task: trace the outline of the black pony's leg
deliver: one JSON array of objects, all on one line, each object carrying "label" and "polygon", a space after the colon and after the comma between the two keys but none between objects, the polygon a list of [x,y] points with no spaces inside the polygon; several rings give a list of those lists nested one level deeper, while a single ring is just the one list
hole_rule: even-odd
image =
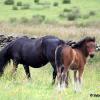
[{"label": "black pony's leg", "polygon": [[12,75],[16,73],[18,65],[18,62],[15,60],[13,60],[13,64]]},{"label": "black pony's leg", "polygon": [[25,72],[28,79],[32,78],[31,77],[29,67],[28,65],[24,65]]},{"label": "black pony's leg", "polygon": [[56,67],[54,63],[51,63],[51,64],[53,68],[53,76],[52,85],[55,84],[56,76],[57,76],[57,72]]}]

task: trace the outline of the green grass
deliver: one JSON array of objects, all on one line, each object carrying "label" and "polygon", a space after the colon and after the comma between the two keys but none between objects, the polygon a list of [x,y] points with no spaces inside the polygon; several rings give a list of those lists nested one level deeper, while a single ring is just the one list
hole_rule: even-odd
[{"label": "green grass", "polygon": [[[49,7],[41,5],[37,5],[33,3],[35,2],[32,0],[15,0],[15,6],[17,1],[22,1],[23,4],[27,4],[26,3],[30,4],[30,9],[25,10],[21,10],[19,6],[18,8],[20,9],[18,10],[12,10],[12,4],[11,6],[7,5],[4,5],[4,0],[3,0],[1,1],[0,2],[0,21],[7,21],[11,18],[17,17],[15,18],[19,19],[23,17],[25,17],[31,19],[33,15],[45,15],[46,17],[46,21],[52,21],[52,22],[56,21],[60,23],[65,23],[69,22],[67,20],[67,18],[62,19],[62,18],[59,17],[59,16],[63,11],[64,8],[72,9],[74,7],[78,7],[79,11],[80,9],[81,16],[83,16],[88,15],[90,11],[92,11],[96,12],[96,15],[92,16],[90,16],[90,17],[86,19],[80,18],[76,19],[75,22],[80,23],[87,23],[95,21],[96,22],[100,21],[100,5],[99,7],[100,1],[98,0],[71,0],[71,4],[62,4],[62,0],[61,1],[56,0],[50,1],[52,0],[40,0],[40,3],[50,3]],[[59,3],[58,7],[54,7],[53,4],[54,2],[58,2]]]},{"label": "green grass", "polygon": [[0,100],[85,100],[83,99],[90,100],[99,100],[99,98],[94,97],[90,97],[90,94],[100,94],[100,66],[99,68],[100,62],[96,59],[100,59],[100,53],[97,53],[94,59],[89,60],[85,67],[85,69],[83,77],[83,85],[82,92],[80,93],[74,93],[73,88],[73,75],[72,71],[70,71],[71,81],[69,81],[69,88],[68,88],[64,91],[61,93],[57,92],[57,88],[56,85],[52,86],[51,84],[52,76],[52,68],[50,64],[47,64],[47,65],[43,67],[38,69],[30,68],[32,76],[32,80],[28,81],[25,76],[24,70],[21,64],[18,69],[15,77],[11,77],[10,72],[12,67],[12,63],[10,66],[9,64],[7,68],[6,68],[4,76],[0,79]]}]

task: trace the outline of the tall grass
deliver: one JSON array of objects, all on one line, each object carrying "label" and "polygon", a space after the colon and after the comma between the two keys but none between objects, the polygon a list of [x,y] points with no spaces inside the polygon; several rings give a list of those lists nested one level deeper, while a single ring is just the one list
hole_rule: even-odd
[{"label": "tall grass", "polygon": [[84,73],[83,78],[83,85],[82,92],[80,93],[74,93],[73,88],[73,73],[74,72],[70,71],[71,81],[69,81],[69,86],[65,91],[61,93],[57,92],[57,88],[56,85],[54,86],[51,85],[52,75],[52,68],[50,64],[47,64],[47,65],[43,67],[38,69],[32,68],[30,68],[32,77],[32,80],[28,81],[25,76],[24,70],[22,65],[19,65],[19,67],[17,71],[16,76],[11,77],[10,74],[10,70],[11,72],[12,65],[8,65],[5,71],[5,72],[4,76],[0,79],[0,100],[67,100],[65,99],[74,100],[85,100],[83,99],[90,100],[94,100],[99,98],[91,97],[90,96],[91,93],[100,94],[100,78],[99,80],[100,74],[100,70],[99,66],[100,64],[99,62],[95,63],[96,62],[95,59],[100,59],[100,54],[99,52],[97,57],[96,55],[92,62],[91,64],[90,61],[88,61],[89,63],[86,64]]}]

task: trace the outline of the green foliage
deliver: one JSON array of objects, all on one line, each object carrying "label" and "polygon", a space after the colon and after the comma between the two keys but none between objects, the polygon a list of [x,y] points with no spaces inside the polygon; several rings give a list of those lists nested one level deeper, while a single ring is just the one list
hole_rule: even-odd
[{"label": "green foliage", "polygon": [[20,1],[18,1],[17,4],[17,6],[22,6],[22,2]]},{"label": "green foliage", "polygon": [[12,8],[14,10],[18,10],[18,7],[14,5]]},{"label": "green foliage", "polygon": [[21,23],[27,24],[29,21],[29,19],[25,17],[22,17],[20,20]]},{"label": "green foliage", "polygon": [[54,6],[56,7],[60,4],[58,2],[54,2],[53,5]]},{"label": "green foliage", "polygon": [[73,9],[64,8],[63,12],[67,13],[65,12],[71,12],[72,10]]},{"label": "green foliage", "polygon": [[71,3],[71,0],[63,0],[63,4],[67,4]]},{"label": "green foliage", "polygon": [[17,18],[16,17],[12,17],[12,19],[11,17],[9,21],[12,23],[17,22]]},{"label": "green foliage", "polygon": [[96,12],[95,11],[91,11],[90,10],[89,15],[92,16],[96,15]]},{"label": "green foliage", "polygon": [[45,16],[43,15],[33,15],[32,17],[32,21],[30,21],[36,24],[38,24],[44,22],[45,18]]},{"label": "green foliage", "polygon": [[4,3],[6,5],[13,5],[14,4],[14,0],[5,0]]},{"label": "green foliage", "polygon": [[30,5],[28,4],[23,4],[21,7],[21,9],[30,9]]},{"label": "green foliage", "polygon": [[39,0],[34,0],[34,3],[38,4],[39,2]]}]

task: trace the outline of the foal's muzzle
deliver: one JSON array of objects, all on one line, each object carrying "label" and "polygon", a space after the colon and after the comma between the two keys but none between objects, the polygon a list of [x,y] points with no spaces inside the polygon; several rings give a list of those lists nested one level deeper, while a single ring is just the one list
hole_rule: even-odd
[{"label": "foal's muzzle", "polygon": [[96,52],[90,52],[89,54],[90,58],[93,58],[95,53]]},{"label": "foal's muzzle", "polygon": [[93,58],[94,56],[94,54],[90,54],[90,58]]}]

